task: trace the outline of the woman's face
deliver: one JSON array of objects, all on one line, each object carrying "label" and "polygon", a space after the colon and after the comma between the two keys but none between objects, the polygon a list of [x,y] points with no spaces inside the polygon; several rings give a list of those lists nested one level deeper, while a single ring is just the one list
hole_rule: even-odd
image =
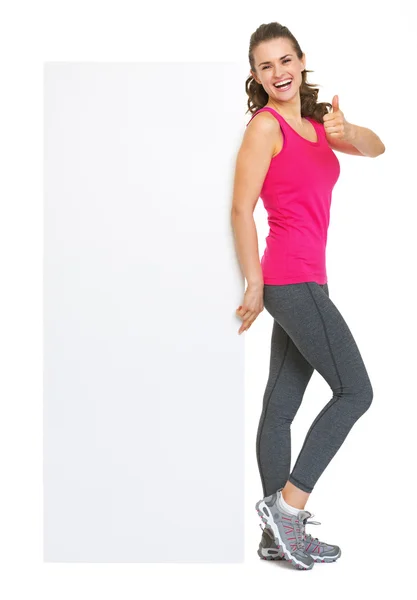
[{"label": "woman's face", "polygon": [[[252,70],[251,73],[256,81],[262,85],[269,97],[278,101],[284,101],[292,98],[299,93],[299,89],[302,82],[302,76],[301,74],[305,67],[305,54],[300,61],[295,53],[290,41],[286,38],[275,38],[275,39],[263,42],[254,50],[254,58],[256,70],[256,75]],[[276,88],[274,84],[288,79],[292,80],[290,86],[286,87],[282,90]]]}]

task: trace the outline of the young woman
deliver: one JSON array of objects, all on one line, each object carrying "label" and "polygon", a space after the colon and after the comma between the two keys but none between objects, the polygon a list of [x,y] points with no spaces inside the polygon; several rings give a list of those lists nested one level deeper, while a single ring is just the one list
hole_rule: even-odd
[{"label": "young woman", "polygon": [[[247,281],[247,287],[242,304],[236,312],[243,322],[238,334],[248,329],[265,306],[273,319],[270,368],[257,435],[257,456],[264,496],[255,506],[265,525],[258,553],[261,558],[283,558],[301,569],[311,569],[316,561],[334,561],[341,555],[340,548],[305,534],[305,526],[312,514],[303,509],[317,481],[346,438],[353,425],[369,409],[373,396],[372,386],[359,350],[345,320],[329,297],[325,254],[332,192],[340,173],[340,165],[334,150],[358,156],[376,157],[386,150],[378,136],[370,130],[347,122],[335,96],[332,103],[317,103],[318,90],[306,82],[305,56],[296,40],[287,28],[276,22],[259,26],[251,37],[249,52],[251,74],[246,83],[249,110],[253,115],[248,123],[236,163],[232,213],[232,222],[238,255]],[[290,428],[315,368],[332,388],[333,396],[311,425],[293,469],[290,474],[291,443]],[[263,200],[270,228],[263,257],[259,262],[257,234],[252,212],[260,196]]]}]

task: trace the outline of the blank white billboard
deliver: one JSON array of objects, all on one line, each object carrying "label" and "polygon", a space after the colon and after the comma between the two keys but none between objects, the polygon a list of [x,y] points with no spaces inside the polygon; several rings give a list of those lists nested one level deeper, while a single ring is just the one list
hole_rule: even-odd
[{"label": "blank white billboard", "polygon": [[234,164],[239,142],[246,123],[242,84],[247,70],[233,63],[45,63],[44,264],[44,558],[45,562],[242,562],[244,557],[244,336],[236,335],[241,322],[234,313],[243,296],[244,282],[235,253],[230,218]]}]

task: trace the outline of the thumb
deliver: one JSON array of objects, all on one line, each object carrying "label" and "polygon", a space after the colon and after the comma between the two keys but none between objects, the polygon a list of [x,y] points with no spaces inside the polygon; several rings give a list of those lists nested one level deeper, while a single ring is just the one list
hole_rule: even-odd
[{"label": "thumb", "polygon": [[332,105],[333,112],[339,110],[339,100],[338,95],[333,96]]}]

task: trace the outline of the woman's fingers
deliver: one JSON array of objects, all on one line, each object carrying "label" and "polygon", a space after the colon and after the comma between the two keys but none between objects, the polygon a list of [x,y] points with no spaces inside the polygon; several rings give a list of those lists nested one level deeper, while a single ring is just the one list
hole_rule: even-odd
[{"label": "woman's fingers", "polygon": [[248,286],[244,298],[243,305],[239,306],[235,313],[243,320],[242,324],[238,332],[240,334],[249,328],[263,309],[263,290],[260,288],[253,289]]},{"label": "woman's fingers", "polygon": [[240,318],[244,319],[246,318],[253,313],[253,311],[249,310],[241,309],[236,311]]},{"label": "woman's fingers", "polygon": [[248,329],[255,320],[257,318],[257,314],[256,313],[252,311],[248,311],[243,318],[243,322],[238,332],[239,334]]},{"label": "woman's fingers", "polygon": [[256,315],[255,311],[249,310],[243,312],[243,308],[240,312],[238,310],[237,312],[240,318],[245,321],[252,317],[252,315]]}]

